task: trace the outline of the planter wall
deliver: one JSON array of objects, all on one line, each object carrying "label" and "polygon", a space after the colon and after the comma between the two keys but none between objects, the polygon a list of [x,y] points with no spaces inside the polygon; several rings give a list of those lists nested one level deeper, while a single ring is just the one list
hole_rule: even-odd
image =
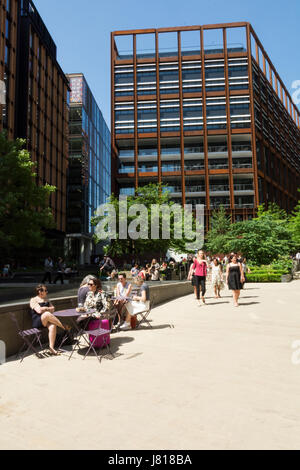
[{"label": "planter wall", "polygon": [[[23,344],[17,334],[14,323],[11,321],[9,313],[14,312],[17,317],[21,328],[25,330],[31,328],[31,318],[29,310],[29,303],[18,303],[18,304],[3,306],[0,307],[0,342],[2,341],[6,347],[6,356],[8,357],[17,353]],[[163,303],[192,293],[193,289],[190,282],[179,282],[168,284],[160,284],[158,281],[157,285],[150,286],[150,297],[154,302],[155,306]],[[57,311],[75,307],[77,304],[77,297],[75,296],[62,298],[51,299]],[[47,340],[47,329],[44,332],[44,339]]]}]

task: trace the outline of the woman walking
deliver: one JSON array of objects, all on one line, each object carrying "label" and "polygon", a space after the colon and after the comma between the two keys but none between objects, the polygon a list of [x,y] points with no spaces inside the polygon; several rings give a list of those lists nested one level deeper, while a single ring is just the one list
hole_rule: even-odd
[{"label": "woman walking", "polygon": [[201,306],[200,297],[200,288],[201,290],[202,304],[205,305],[206,282],[207,272],[207,267],[208,267],[204,251],[200,250],[199,251],[197,257],[197,258],[192,266],[190,273],[195,275],[196,292],[197,296],[198,305]]},{"label": "woman walking", "polygon": [[226,281],[228,285],[229,289],[233,291],[233,298],[235,307],[239,307],[239,303],[240,292],[245,282],[244,271],[242,265],[238,262],[238,258],[235,254],[230,257],[229,262],[227,266],[226,275]]},{"label": "woman walking", "polygon": [[196,282],[193,268],[193,264],[194,264],[197,258],[195,257],[193,257],[188,276],[187,280],[191,280],[191,283],[194,289],[195,300],[196,299],[197,301],[197,295]]},{"label": "woman walking", "polygon": [[212,279],[212,285],[214,289],[215,297],[217,299],[221,298],[220,293],[223,281],[223,273],[222,266],[218,259],[214,257],[211,265]]}]

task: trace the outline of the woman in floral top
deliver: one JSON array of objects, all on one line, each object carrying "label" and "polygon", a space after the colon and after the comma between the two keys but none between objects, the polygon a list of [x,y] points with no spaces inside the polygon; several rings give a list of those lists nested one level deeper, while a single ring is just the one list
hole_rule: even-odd
[{"label": "woman in floral top", "polygon": [[88,282],[89,292],[86,298],[85,302],[84,307],[87,312],[91,310],[95,311],[92,316],[95,318],[104,319],[109,317],[110,304],[107,299],[105,294],[102,289],[101,281],[97,278],[93,278]]}]

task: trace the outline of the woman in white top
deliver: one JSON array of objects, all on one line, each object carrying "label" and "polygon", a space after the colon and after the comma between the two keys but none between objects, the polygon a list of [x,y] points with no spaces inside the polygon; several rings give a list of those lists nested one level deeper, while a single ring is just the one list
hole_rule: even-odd
[{"label": "woman in white top", "polygon": [[119,281],[117,285],[116,294],[117,299],[115,302],[115,306],[117,307],[119,320],[119,325],[121,322],[122,318],[125,313],[125,308],[124,308],[128,301],[127,298],[131,296],[132,286],[128,281],[127,283],[126,275],[127,274],[123,273],[118,276]]},{"label": "woman in white top", "polygon": [[121,297],[125,298],[130,296],[132,290],[132,286],[126,279],[126,274],[124,273],[125,274],[120,274],[118,279],[119,281],[117,285],[117,297]]},{"label": "woman in white top", "polygon": [[220,294],[221,288],[223,281],[223,275],[222,266],[218,260],[217,258],[214,258],[211,265],[212,279],[212,285],[214,289],[216,299],[221,298]]},{"label": "woman in white top", "polygon": [[133,296],[133,300],[129,302],[126,306],[127,313],[125,323],[121,327],[122,330],[126,330],[130,329],[131,321],[131,316],[134,316],[141,312],[145,312],[149,310],[150,306],[150,293],[149,286],[145,283],[143,279],[139,278],[135,281],[137,285],[140,289],[139,295]]},{"label": "woman in white top", "polygon": [[160,279],[160,267],[159,263],[157,263],[156,259],[153,259],[151,265],[150,271],[151,275],[151,281],[159,281]]}]

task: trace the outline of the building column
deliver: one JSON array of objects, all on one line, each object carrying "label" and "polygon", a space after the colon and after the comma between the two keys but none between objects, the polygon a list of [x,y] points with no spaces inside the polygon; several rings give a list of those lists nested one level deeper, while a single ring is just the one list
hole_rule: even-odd
[{"label": "building column", "polygon": [[80,265],[84,265],[85,263],[85,241],[84,239],[80,239],[80,252],[79,261]]},{"label": "building column", "polygon": [[91,262],[92,244],[91,240],[87,240],[89,239],[85,240],[85,251],[84,253],[85,263],[90,264]]}]

